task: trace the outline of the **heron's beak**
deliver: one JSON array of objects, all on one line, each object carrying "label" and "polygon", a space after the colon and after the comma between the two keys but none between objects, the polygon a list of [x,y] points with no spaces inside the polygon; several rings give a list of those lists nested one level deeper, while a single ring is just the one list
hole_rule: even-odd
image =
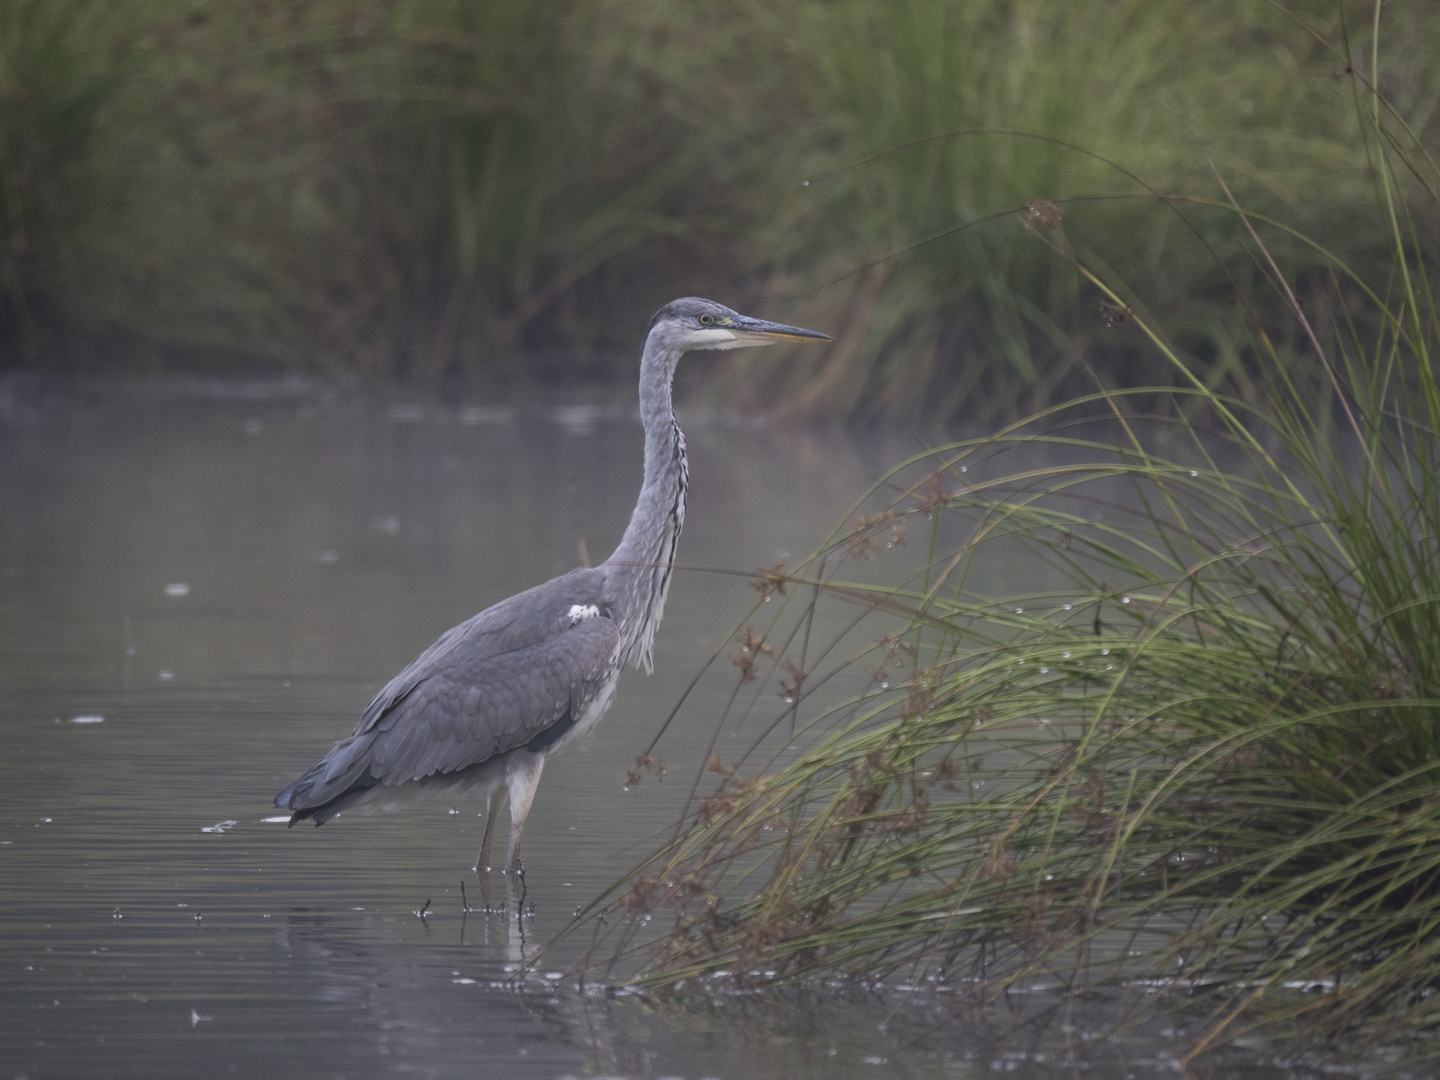
[{"label": "heron's beak", "polygon": [[720,322],[721,328],[731,331],[735,336],[736,341],[748,344],[766,344],[774,342],[797,341],[830,341],[835,340],[828,335],[815,331],[788,325],[751,318],[743,316],[739,316],[732,320]]}]

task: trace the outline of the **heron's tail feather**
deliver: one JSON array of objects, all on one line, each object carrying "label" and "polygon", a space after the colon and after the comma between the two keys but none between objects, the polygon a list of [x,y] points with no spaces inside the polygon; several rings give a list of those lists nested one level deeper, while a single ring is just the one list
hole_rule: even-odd
[{"label": "heron's tail feather", "polygon": [[318,827],[380,781],[371,773],[368,751],[371,740],[362,736],[352,736],[336,744],[324,758],[277,794],[275,806],[293,811],[289,825],[312,818]]}]

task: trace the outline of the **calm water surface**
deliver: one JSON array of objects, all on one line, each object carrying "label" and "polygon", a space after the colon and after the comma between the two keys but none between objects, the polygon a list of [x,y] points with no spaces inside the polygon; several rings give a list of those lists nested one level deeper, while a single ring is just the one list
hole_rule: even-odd
[{"label": "calm water surface", "polygon": [[[1051,1037],[995,1043],[985,1020],[926,1005],[807,996],[720,1000],[584,994],[562,976],[579,946],[562,941],[518,988],[510,976],[639,856],[679,813],[734,675],[703,681],[661,744],[671,777],[626,789],[624,777],[701,667],[755,602],[744,577],[689,569],[676,577],[651,676],[629,673],[597,734],[549,764],[526,830],[526,920],[463,913],[460,892],[479,902],[472,864],[484,824],[476,805],[426,801],[401,812],[288,830],[269,804],[274,792],[349,731],[375,690],[445,629],[504,596],[608,552],[620,536],[638,488],[642,437],[630,407],[537,401],[507,406],[338,393],[299,384],[70,387],[0,382],[0,725],[6,766],[0,806],[0,1077],[423,1076],[779,1077],[1172,1075],[1163,1022],[1129,1045],[1101,1047],[1067,1066]],[[714,416],[682,415],[691,451],[691,506],[680,556],[687,565],[749,570],[808,553],[838,523],[870,482],[919,445],[908,437],[781,431]],[[1257,1055],[1230,1060],[1219,1075],[1280,1076]],[[997,587],[1032,587],[1020,562],[993,567]]]}]

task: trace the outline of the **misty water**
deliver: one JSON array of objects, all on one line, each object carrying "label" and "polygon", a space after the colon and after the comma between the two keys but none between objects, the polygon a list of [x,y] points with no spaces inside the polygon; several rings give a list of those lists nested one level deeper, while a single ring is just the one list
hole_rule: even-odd
[{"label": "misty water", "polygon": [[[463,911],[481,900],[472,866],[483,829],[482,806],[436,800],[377,817],[347,815],[323,828],[288,829],[269,800],[344,734],[377,689],[442,631],[506,595],[609,552],[624,528],[639,482],[642,433],[628,402],[532,397],[505,402],[349,392],[299,382],[65,385],[13,379],[0,384],[0,717],[5,765],[0,811],[0,1077],[429,1076],[700,1078],[1173,1074],[1165,1018],[1090,1048],[1064,1019],[1009,1033],[1005,1017],[881,992],[663,996],[579,989],[571,971],[585,942],[568,938],[538,955],[585,905],[649,850],[681,813],[735,679],[733,667],[701,680],[659,745],[669,776],[627,787],[626,776],[707,659],[722,649],[757,597],[744,572],[808,554],[887,467],[921,447],[912,435],[784,429],[720,414],[681,412],[691,452],[691,505],[653,676],[627,672],[612,711],[594,735],[548,764],[526,831],[524,918]],[[1261,1050],[1227,1057],[1223,1075],[1276,1076]],[[1032,587],[1021,553],[993,567],[996,589]],[[746,744],[761,716],[721,732],[721,751]]]}]

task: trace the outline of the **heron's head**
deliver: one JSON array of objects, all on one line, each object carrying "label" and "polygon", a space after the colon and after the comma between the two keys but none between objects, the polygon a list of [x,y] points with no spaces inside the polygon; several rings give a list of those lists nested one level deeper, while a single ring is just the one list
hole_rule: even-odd
[{"label": "heron's head", "polygon": [[647,342],[653,342],[675,355],[689,350],[708,349],[733,349],[766,345],[787,341],[829,341],[834,339],[822,333],[787,325],[744,316],[721,304],[701,298],[688,297],[675,300],[661,308],[652,319],[648,331]]}]

